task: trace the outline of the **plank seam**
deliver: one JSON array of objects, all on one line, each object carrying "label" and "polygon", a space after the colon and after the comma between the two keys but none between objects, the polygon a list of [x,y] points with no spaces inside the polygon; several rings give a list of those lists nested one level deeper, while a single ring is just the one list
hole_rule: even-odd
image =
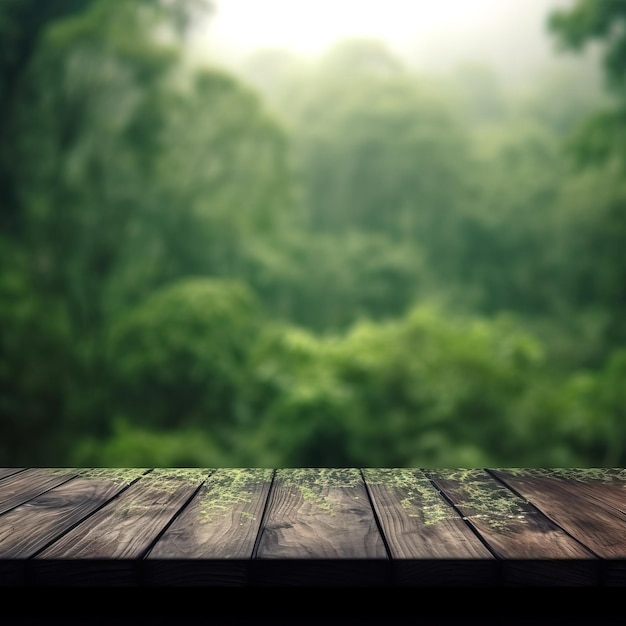
[{"label": "plank seam", "polygon": [[377,528],[382,539],[385,550],[387,555],[387,558],[390,562],[392,559],[392,553],[383,529],[382,524],[377,513],[376,508],[363,472],[362,468],[359,468],[359,472],[362,479],[369,502],[374,518]]},{"label": "plank seam", "polygon": [[[81,518],[63,531],[29,556],[28,559],[33,559],[37,557],[37,555],[49,548],[67,534],[83,523],[98,512],[103,508],[115,500],[132,485],[152,470],[148,470],[148,471],[134,479],[95,509]],[[79,478],[80,474],[74,477],[75,478]]]},{"label": "plank seam", "polygon": [[546,512],[541,509],[506,481],[497,476],[492,470],[485,468],[486,472],[505,487],[521,498],[526,502],[541,515],[549,520],[553,524],[587,551],[593,556],[598,559],[603,560],[603,557],[597,554],[596,552],[573,535],[562,526]]},{"label": "plank seam", "polygon": [[[37,469],[35,468],[11,468],[10,469],[14,469],[15,471],[0,478],[0,481],[15,477],[16,475],[29,469]],[[9,469],[9,468],[2,468],[3,469]]]},{"label": "plank seam", "polygon": [[[40,492],[35,493],[35,494],[26,500],[18,502],[17,504],[6,509],[0,511],[0,515],[3,515],[25,504],[50,491],[55,488],[65,484],[70,481],[79,476],[79,472],[78,474],[69,475],[68,478],[62,481],[57,484],[47,488]],[[18,474],[14,474],[7,478],[13,478]],[[41,469],[39,468],[28,468],[31,469]],[[8,500],[3,501],[7,502]]]},{"label": "plank seam", "polygon": [[[161,538],[170,527],[189,505],[209,478],[215,473],[216,469],[211,469],[197,487],[178,510],[172,515],[170,519],[156,536],[137,558],[138,561],[145,560]],[[141,586],[143,582],[140,578],[139,582]]]},{"label": "plank seam", "polygon": [[433,479],[428,470],[424,469],[422,471],[432,485],[442,497],[454,510],[465,524],[476,536],[479,540],[495,558],[500,563],[503,559],[498,554],[491,546],[487,540],[455,504],[453,500],[448,495],[439,485],[435,479]]},{"label": "plank seam", "polygon": [[272,469],[272,473],[271,480],[264,505],[259,526],[251,554],[250,558],[253,560],[257,559],[258,550],[265,527],[265,525],[268,514],[269,505],[273,491],[276,474],[276,469]]}]

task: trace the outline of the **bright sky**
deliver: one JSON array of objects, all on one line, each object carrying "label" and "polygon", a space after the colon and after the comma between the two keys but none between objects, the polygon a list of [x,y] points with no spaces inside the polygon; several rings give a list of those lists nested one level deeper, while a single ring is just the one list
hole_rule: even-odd
[{"label": "bright sky", "polygon": [[207,35],[213,42],[244,53],[259,47],[282,47],[303,54],[318,54],[340,39],[357,36],[376,37],[385,40],[393,47],[402,49],[422,40],[446,42],[455,47],[460,40],[479,43],[491,35],[497,38],[515,37],[517,29],[526,25],[539,32],[548,9],[560,5],[570,6],[573,0],[213,0],[216,10]]}]

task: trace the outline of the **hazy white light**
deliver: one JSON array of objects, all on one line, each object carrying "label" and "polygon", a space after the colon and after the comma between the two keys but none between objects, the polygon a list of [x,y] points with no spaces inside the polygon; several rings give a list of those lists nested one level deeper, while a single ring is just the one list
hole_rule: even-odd
[{"label": "hazy white light", "polygon": [[217,10],[211,28],[212,37],[241,51],[262,47],[284,47],[300,53],[319,53],[340,39],[348,37],[376,37],[387,41],[392,45],[402,47],[420,38],[470,36],[474,33],[484,33],[498,24],[508,23],[514,26],[515,14],[524,11],[526,15],[533,6],[538,10],[537,15],[544,13],[547,6],[556,5],[559,1],[539,0],[213,0]]}]

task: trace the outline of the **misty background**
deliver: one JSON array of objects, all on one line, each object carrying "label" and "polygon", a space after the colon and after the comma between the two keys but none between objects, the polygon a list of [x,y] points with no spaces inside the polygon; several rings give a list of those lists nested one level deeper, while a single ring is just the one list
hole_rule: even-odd
[{"label": "misty background", "polygon": [[47,0],[3,0],[0,10],[0,462],[4,466],[405,467],[618,466],[625,465],[626,273],[625,0],[386,2],[243,0]]}]

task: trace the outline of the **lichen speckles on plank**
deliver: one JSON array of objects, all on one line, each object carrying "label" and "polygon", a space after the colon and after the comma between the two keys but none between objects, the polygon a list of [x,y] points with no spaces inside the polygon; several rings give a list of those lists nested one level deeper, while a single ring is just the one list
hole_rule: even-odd
[{"label": "lichen speckles on plank", "polygon": [[189,483],[197,483],[198,486],[205,481],[209,474],[214,470],[210,468],[156,468],[141,479],[148,482],[151,487],[162,487],[166,489],[173,490],[177,489],[182,482]]},{"label": "lichen speckles on plank", "polygon": [[351,489],[363,484],[362,478],[358,469],[352,468],[295,468],[291,469],[277,469],[276,479],[286,487],[298,489],[303,499],[308,503],[324,511],[330,515],[336,515],[336,510],[333,502],[329,495],[329,489]]},{"label": "lichen speckles on plank", "polygon": [[[77,475],[81,472],[80,468],[65,467],[65,468],[58,467],[56,468],[45,468],[46,475],[54,476]],[[36,469],[35,467],[31,469]]]},{"label": "lichen speckles on plank", "polygon": [[89,479],[105,479],[116,485],[128,485],[150,470],[147,468],[87,468],[79,470],[79,477]]},{"label": "lichen speckles on plank", "polygon": [[622,468],[499,468],[499,471],[517,477],[535,477],[557,479],[563,479],[581,482],[595,482],[610,483],[623,481],[626,482],[626,469]]},{"label": "lichen speckles on plank", "polygon": [[[210,478],[199,495],[198,500],[200,504],[199,513],[200,518],[204,523],[209,523],[233,510],[234,506],[238,504],[249,504],[256,488],[259,483],[270,483],[273,473],[273,469],[246,468],[218,469]],[[253,514],[245,510],[240,512],[242,519],[241,524],[244,519],[251,522],[257,520]]]},{"label": "lichen speckles on plank", "polygon": [[520,523],[527,523],[526,518],[528,513],[527,502],[522,498],[517,496],[482,470],[476,469],[469,470],[443,470],[427,472],[435,481],[454,482],[454,487],[461,497],[454,497],[454,504],[461,510],[467,509],[467,519],[477,519],[495,530],[504,528],[516,520]]},{"label": "lichen speckles on plank", "polygon": [[[134,499],[129,499],[129,491],[125,495],[127,499],[117,505],[116,509],[118,513],[128,516],[142,515],[149,510],[167,506],[171,499],[172,494],[181,489],[187,488],[192,489],[199,488],[213,470],[206,468],[177,468],[171,469],[157,468],[142,476],[136,484],[140,494]],[[143,500],[142,497],[149,496]]]},{"label": "lichen speckles on plank", "polygon": [[380,485],[397,491],[400,498],[399,503],[405,511],[408,517],[420,519],[424,525],[429,526],[448,520],[460,518],[458,514],[445,501],[430,481],[420,470],[383,468],[379,469],[366,468],[363,472],[367,484],[371,486]]}]

